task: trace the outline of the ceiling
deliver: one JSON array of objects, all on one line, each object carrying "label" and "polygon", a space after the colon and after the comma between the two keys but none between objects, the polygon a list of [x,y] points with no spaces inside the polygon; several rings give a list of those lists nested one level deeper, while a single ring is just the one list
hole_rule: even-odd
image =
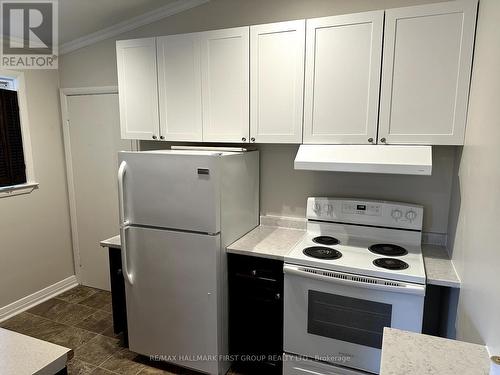
[{"label": "ceiling", "polygon": [[111,26],[121,22],[175,2],[176,0],[59,0],[59,43],[62,44],[66,43]]}]

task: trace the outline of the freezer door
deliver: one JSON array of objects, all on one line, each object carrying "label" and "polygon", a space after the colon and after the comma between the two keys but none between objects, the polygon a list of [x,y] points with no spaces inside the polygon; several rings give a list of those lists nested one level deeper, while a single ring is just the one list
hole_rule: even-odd
[{"label": "freezer door", "polygon": [[141,225],[201,232],[206,233],[218,233],[220,229],[220,185],[219,181],[220,165],[220,157],[215,153],[198,153],[186,154],[173,152],[169,153],[119,152],[119,159],[123,189],[123,221],[127,222],[132,225]]},{"label": "freezer door", "polygon": [[127,262],[127,271],[130,276],[126,283],[126,298],[128,325],[129,345],[131,351],[148,356],[160,356],[159,359],[211,374],[218,373],[217,360],[209,360],[217,354],[218,326],[217,312],[218,286],[217,280],[220,245],[219,235],[214,236],[146,228],[127,227],[123,232],[126,238],[126,255],[123,260]]}]

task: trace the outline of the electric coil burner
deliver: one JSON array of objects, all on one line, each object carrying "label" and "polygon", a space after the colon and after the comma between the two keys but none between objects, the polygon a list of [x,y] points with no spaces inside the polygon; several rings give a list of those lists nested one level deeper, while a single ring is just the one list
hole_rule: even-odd
[{"label": "electric coil burner", "polygon": [[322,245],[331,246],[339,244],[340,242],[337,238],[329,236],[319,236],[312,239],[313,242]]},{"label": "electric coil burner", "polygon": [[402,256],[408,254],[408,251],[402,247],[397,245],[391,244],[376,244],[372,245],[368,248],[371,252],[379,255],[390,256]]},{"label": "electric coil burner", "polygon": [[387,258],[379,258],[375,260],[374,259],[373,264],[379,267],[391,270],[403,270],[408,268],[409,266],[407,263],[399,259]]},{"label": "electric coil burner", "polygon": [[308,256],[315,258],[332,260],[337,259],[342,257],[342,253],[334,249],[326,247],[318,246],[312,246],[314,247],[309,247],[303,250],[303,253]]}]

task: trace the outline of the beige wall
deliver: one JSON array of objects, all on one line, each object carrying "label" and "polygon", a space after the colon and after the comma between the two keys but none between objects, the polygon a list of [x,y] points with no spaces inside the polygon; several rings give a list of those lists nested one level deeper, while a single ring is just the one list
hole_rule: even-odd
[{"label": "beige wall", "polygon": [[58,71],[25,71],[26,88],[35,176],[41,187],[30,194],[10,197],[0,199],[0,307],[47,287],[74,274],[70,230],[64,159],[59,108]]},{"label": "beige wall", "polygon": [[500,246],[499,242],[500,218],[500,85],[500,2],[496,0],[480,0],[476,43],[466,139],[462,152],[457,153],[457,165],[458,175],[454,182],[450,216],[450,238],[452,243],[453,259],[462,281],[459,309],[457,332],[458,338],[488,345],[494,354],[500,355]]}]

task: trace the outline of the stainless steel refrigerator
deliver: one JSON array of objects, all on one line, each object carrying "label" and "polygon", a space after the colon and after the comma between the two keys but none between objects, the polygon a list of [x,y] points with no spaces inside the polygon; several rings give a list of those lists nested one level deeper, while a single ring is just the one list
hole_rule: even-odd
[{"label": "stainless steel refrigerator", "polygon": [[120,152],[118,179],[123,272],[125,280],[129,346],[132,351],[210,374],[224,374],[230,366],[224,355],[228,354],[226,246],[257,226],[259,221],[259,155],[257,151],[245,152],[176,150],[142,152]]}]

